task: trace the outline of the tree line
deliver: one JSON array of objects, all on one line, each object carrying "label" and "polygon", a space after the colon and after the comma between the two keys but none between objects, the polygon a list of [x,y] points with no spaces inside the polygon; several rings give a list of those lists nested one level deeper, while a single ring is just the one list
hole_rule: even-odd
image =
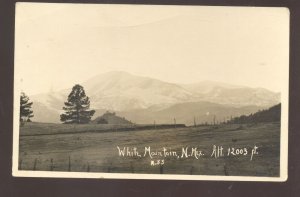
[{"label": "tree line", "polygon": [[[69,95],[68,96],[67,100],[64,104],[63,108],[61,108],[65,111],[60,116],[60,121],[66,124],[86,124],[90,122],[91,118],[94,114],[96,110],[90,110],[90,100],[88,96],[86,94],[84,89],[81,85],[77,84],[72,88],[72,89]],[[22,123],[27,122],[31,122],[31,118],[34,117],[32,107],[33,102],[30,102],[30,100],[28,96],[23,92],[21,92],[20,99],[20,122]]]},{"label": "tree line", "polygon": [[237,117],[234,118],[227,123],[231,123],[238,124],[248,123],[252,123],[271,122],[279,122],[281,119],[281,105],[280,103],[278,104],[273,106],[267,109],[263,110],[261,110],[253,114],[247,115],[249,116],[244,115]]}]

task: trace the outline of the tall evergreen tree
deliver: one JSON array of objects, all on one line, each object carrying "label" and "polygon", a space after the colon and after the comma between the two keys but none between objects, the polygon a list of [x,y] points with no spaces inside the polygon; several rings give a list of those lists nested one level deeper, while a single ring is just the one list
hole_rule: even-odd
[{"label": "tall evergreen tree", "polygon": [[77,84],[72,88],[72,90],[68,97],[67,102],[64,103],[65,107],[62,108],[66,112],[60,115],[60,120],[65,123],[68,124],[76,123],[79,124],[84,124],[90,122],[91,118],[94,114],[96,110],[89,110],[90,106],[90,102],[89,97],[86,96],[84,89],[81,85]]},{"label": "tall evergreen tree", "polygon": [[20,122],[25,122],[25,121],[29,122],[31,121],[30,118],[31,118],[35,115],[33,115],[33,111],[31,109],[33,102],[29,102],[29,97],[23,92],[21,92],[20,99]]}]

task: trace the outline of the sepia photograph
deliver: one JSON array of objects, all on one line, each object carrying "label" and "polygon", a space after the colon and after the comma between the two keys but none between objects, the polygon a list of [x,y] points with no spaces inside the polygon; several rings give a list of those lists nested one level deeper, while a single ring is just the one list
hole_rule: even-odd
[{"label": "sepia photograph", "polygon": [[245,7],[211,6],[101,4],[43,3],[16,3],[14,81],[13,176],[24,177],[102,178],[113,179],[140,179],[250,181],[287,181],[288,141],[289,42],[289,9],[281,7]]}]

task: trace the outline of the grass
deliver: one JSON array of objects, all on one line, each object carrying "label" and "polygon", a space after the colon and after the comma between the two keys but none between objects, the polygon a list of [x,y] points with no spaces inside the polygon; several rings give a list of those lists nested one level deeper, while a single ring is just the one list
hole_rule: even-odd
[{"label": "grass", "polygon": [[[146,129],[148,130],[153,129],[157,129],[174,128],[175,126],[174,124],[161,124],[157,125],[151,124],[61,124],[51,123],[27,122],[27,123],[23,125],[20,129],[20,136],[29,136],[48,135],[65,134],[69,134],[97,132],[97,133],[102,132],[120,131],[141,130]],[[176,127],[180,128],[181,127],[185,127],[185,125],[183,124],[177,124],[176,123]]]},{"label": "grass", "polygon": [[[274,177],[279,176],[280,150],[280,123],[242,124],[210,126],[162,129],[121,131],[117,129],[107,132],[101,132],[110,127],[118,127],[115,125],[75,125],[69,125],[41,123],[31,123],[20,128],[20,137],[19,168],[22,170],[65,171],[90,172],[130,173],[175,174],[223,175],[240,176],[263,176]],[[148,156],[144,157],[120,157],[118,152],[117,145],[121,148],[126,147],[136,147],[142,156],[145,148],[150,146],[153,151],[161,151],[163,147],[176,151],[181,157],[182,147],[196,147],[205,154],[198,159],[191,157],[187,158],[167,157],[157,157],[152,159]],[[211,157],[213,145],[222,146],[226,152],[228,147],[241,148],[247,148],[249,152],[246,156],[235,156],[231,155],[217,158]],[[250,161],[250,152],[255,144],[258,148],[258,155],[254,155],[252,161]],[[151,166],[150,162],[164,159],[164,165]]]}]

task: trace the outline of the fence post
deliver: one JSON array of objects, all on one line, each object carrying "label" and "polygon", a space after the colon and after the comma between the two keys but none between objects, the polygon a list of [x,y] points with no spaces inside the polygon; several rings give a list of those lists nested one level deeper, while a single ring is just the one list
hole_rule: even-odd
[{"label": "fence post", "polygon": [[111,162],[108,168],[107,172],[111,172],[111,168],[112,164]]},{"label": "fence post", "polygon": [[71,159],[69,155],[69,162],[68,167],[68,171],[71,171]]},{"label": "fence post", "polygon": [[176,130],[176,118],[174,118],[174,127]]},{"label": "fence post", "polygon": [[130,162],[131,173],[135,173],[134,172],[133,162]]},{"label": "fence post", "polygon": [[194,167],[192,166],[190,170],[190,174],[193,175]]},{"label": "fence post", "polygon": [[35,158],[33,169],[34,172],[36,170],[37,162],[37,158]]},{"label": "fence post", "polygon": [[163,165],[160,164],[160,174],[162,174],[164,173],[163,170],[164,172]]},{"label": "fence post", "polygon": [[224,172],[225,176],[226,176],[230,175],[228,174],[228,170],[225,162],[224,165]]},{"label": "fence post", "polygon": [[213,125],[217,124],[216,123],[215,120],[216,122],[216,115],[214,115],[213,120]]},{"label": "fence post", "polygon": [[88,162],[87,165],[87,172],[90,172],[90,167]]},{"label": "fence post", "polygon": [[53,171],[54,167],[53,164],[53,158],[51,158],[50,163],[51,163],[50,166],[50,171]]}]

